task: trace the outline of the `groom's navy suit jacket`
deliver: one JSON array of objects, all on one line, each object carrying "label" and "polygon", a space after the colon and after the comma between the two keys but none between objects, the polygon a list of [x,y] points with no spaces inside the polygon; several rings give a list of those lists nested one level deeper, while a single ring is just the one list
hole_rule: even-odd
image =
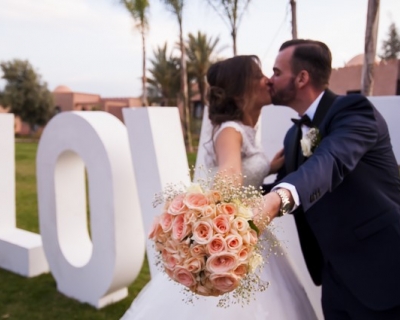
[{"label": "groom's navy suit jacket", "polygon": [[327,89],[317,108],[313,123],[319,130],[322,140],[312,156],[297,165],[292,163],[296,158],[294,140],[295,127],[290,128],[284,140],[285,156],[285,166],[279,175],[283,178],[278,182],[286,182],[295,186],[300,197],[301,205],[293,213],[296,223],[303,252],[308,269],[315,284],[321,284],[322,270],[327,263],[331,265],[346,286],[360,301],[371,309],[382,310],[400,305],[400,186],[399,169],[393,153],[387,126],[382,116],[364,96],[360,95],[337,96]]}]

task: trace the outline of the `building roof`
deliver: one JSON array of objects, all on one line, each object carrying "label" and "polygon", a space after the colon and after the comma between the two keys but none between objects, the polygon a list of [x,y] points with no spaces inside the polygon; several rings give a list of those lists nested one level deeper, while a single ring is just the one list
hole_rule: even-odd
[{"label": "building roof", "polygon": [[56,87],[53,92],[62,93],[72,92],[72,90],[68,87],[64,85],[60,85]]}]

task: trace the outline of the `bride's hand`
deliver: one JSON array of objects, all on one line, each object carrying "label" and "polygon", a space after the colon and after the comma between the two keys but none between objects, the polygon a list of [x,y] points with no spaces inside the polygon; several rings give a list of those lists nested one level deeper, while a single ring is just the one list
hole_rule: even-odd
[{"label": "bride's hand", "polygon": [[273,158],[270,164],[270,174],[274,174],[278,172],[279,169],[283,166],[284,162],[284,149],[282,148]]}]

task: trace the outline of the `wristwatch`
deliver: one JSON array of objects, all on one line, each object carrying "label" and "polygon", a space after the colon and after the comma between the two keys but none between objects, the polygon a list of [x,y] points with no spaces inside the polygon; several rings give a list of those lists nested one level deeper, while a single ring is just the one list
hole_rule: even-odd
[{"label": "wristwatch", "polygon": [[278,213],[278,217],[280,217],[287,214],[291,209],[291,206],[289,197],[285,191],[282,190],[284,189],[275,189],[277,190],[273,190],[273,192],[277,193],[281,199],[281,205]]}]

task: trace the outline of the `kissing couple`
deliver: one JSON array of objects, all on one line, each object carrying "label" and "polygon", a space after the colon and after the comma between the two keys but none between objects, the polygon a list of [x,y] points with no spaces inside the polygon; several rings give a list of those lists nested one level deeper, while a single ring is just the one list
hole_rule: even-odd
[{"label": "kissing couple", "polygon": [[[204,146],[207,150],[205,162],[211,170],[242,176],[242,185],[262,186],[265,192],[262,210],[258,212],[255,220],[261,229],[274,219],[289,214],[294,217],[305,262],[315,285],[322,285],[322,307],[325,320],[355,319],[360,320],[373,320],[400,319],[400,183],[399,170],[392,148],[386,121],[366,97],[357,94],[338,96],[328,89],[332,57],[328,46],[320,41],[297,39],[283,43],[276,58],[271,78],[267,78],[262,72],[259,59],[255,56],[237,56],[214,64],[208,69],[207,78],[209,86],[209,118],[213,127],[210,139]],[[245,306],[233,305],[225,309],[215,307],[219,298],[203,296],[192,305],[182,303],[183,293],[163,273],[159,273],[148,283],[123,316],[123,320],[150,319],[234,319],[312,320],[318,318],[286,254],[270,256],[262,271],[261,278],[271,284],[266,291],[256,293],[255,299]],[[283,140],[283,150],[279,151],[272,160],[268,159],[256,141],[256,126],[262,107],[271,104],[290,107],[300,115]],[[263,185],[264,177],[277,172],[277,181],[270,185]],[[271,233],[266,227],[263,233]]]}]

